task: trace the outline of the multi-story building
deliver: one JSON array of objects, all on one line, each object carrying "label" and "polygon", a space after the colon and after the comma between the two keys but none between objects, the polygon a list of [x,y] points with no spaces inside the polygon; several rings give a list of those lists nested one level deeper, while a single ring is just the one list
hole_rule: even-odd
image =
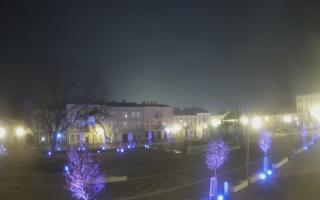
[{"label": "multi-story building", "polygon": [[[128,103],[124,102],[120,103],[112,102],[114,103],[98,104],[67,104],[64,112],[66,115],[63,124],[65,128],[57,139],[57,144],[73,146],[84,144],[93,148],[110,144],[117,144],[126,143],[130,141],[140,142],[144,142],[147,138],[151,136],[150,140],[161,140],[166,139],[168,133],[166,131],[173,126],[173,108],[167,105],[152,103],[144,103],[140,104],[134,103]],[[40,141],[46,140],[48,129],[44,119],[38,118],[34,121],[33,127],[38,127],[37,131],[40,132]]]},{"label": "multi-story building", "polygon": [[298,116],[305,125],[309,127],[312,126],[313,123],[315,119],[314,118],[311,114],[311,110],[314,106],[319,105],[320,105],[320,93],[311,93],[313,94],[309,94],[301,95],[297,96],[296,99],[297,110]]},{"label": "multi-story building", "polygon": [[179,127],[178,130],[180,137],[186,137],[189,139],[199,139],[204,137],[208,135],[209,131],[210,119],[210,113],[202,109],[201,109],[193,107],[192,108],[182,109],[183,110],[177,109],[175,109],[175,113],[174,120],[175,127]]}]

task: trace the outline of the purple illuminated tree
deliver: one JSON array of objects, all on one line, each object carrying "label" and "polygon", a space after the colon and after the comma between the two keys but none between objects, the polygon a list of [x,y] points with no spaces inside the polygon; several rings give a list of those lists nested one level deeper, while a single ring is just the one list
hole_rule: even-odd
[{"label": "purple illuminated tree", "polygon": [[216,177],[216,172],[219,167],[227,160],[227,157],[229,153],[229,149],[227,145],[221,140],[217,140],[219,141],[215,141],[211,142],[208,146],[208,149],[206,155],[206,162],[205,162],[208,169],[213,170],[214,170],[214,174]]},{"label": "purple illuminated tree", "polygon": [[208,169],[210,170],[214,170],[214,177],[211,177],[210,181],[209,194],[209,199],[213,199],[215,198],[217,193],[218,181],[216,176],[216,172],[219,167],[227,160],[227,157],[229,153],[229,149],[225,143],[221,140],[217,140],[219,141],[215,141],[211,142],[208,146],[208,149],[206,155],[206,159],[205,163]]},{"label": "purple illuminated tree", "polygon": [[258,138],[258,143],[261,150],[264,152],[265,156],[266,156],[268,151],[270,150],[271,146],[272,139],[271,138],[271,134],[268,132],[266,131],[261,134],[259,140]]},{"label": "purple illuminated tree", "polygon": [[104,175],[102,174],[98,163],[92,159],[90,153],[86,151],[81,154],[76,152],[75,150],[70,150],[68,153],[68,163],[65,167],[65,171],[64,175],[66,180],[68,190],[71,192],[73,197],[83,200],[87,200],[94,199],[100,191],[104,189],[105,186],[104,181]]},{"label": "purple illuminated tree", "polygon": [[258,138],[258,142],[260,149],[264,152],[263,167],[264,171],[267,171],[268,169],[268,163],[269,163],[267,154],[271,147],[271,141],[272,143],[271,134],[267,131],[266,131],[261,134],[259,140]]}]

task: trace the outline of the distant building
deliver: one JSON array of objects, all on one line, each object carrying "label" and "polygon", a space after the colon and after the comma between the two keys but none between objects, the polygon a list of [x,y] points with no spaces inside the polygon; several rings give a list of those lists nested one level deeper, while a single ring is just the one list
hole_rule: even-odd
[{"label": "distant building", "polygon": [[313,123],[315,119],[311,116],[311,111],[312,107],[316,105],[320,105],[320,93],[311,93],[313,94],[309,94],[301,95],[297,96],[296,99],[297,111],[299,119],[307,126],[312,126]]},{"label": "distant building", "polygon": [[180,137],[187,137],[190,139],[197,139],[202,138],[208,135],[209,131],[210,121],[210,113],[203,109],[194,107],[190,107],[192,108],[180,109],[175,109],[174,119],[174,123],[177,128],[178,126]]},{"label": "distant building", "polygon": [[32,131],[23,120],[15,119],[9,119],[7,120],[0,120],[0,136],[1,134],[0,140],[0,144],[2,143],[15,145],[16,144],[32,144],[33,142],[33,133]]},{"label": "distant building", "polygon": [[[113,103],[99,104],[91,104],[87,105],[83,104],[67,104],[65,110],[67,116],[64,123],[66,125],[66,129],[59,136],[58,145],[78,146],[84,144],[92,148],[96,148],[110,144],[116,144],[126,143],[131,139],[136,142],[141,143],[146,140],[147,135],[151,135],[153,141],[166,139],[168,128],[173,126],[173,108],[167,105],[152,103],[144,103],[140,104],[136,103],[131,103],[121,102],[123,103],[111,102]],[[38,117],[33,120],[33,126],[38,134],[40,143],[45,143],[48,139],[48,129],[44,118]],[[51,115],[56,115],[54,110]]]},{"label": "distant building", "polygon": [[230,137],[239,135],[240,131],[240,122],[239,120],[242,114],[237,111],[224,111],[222,112],[221,112],[211,115],[211,125],[213,129],[214,135],[220,134],[221,135],[224,137]]},{"label": "distant building", "polygon": [[264,127],[270,130],[274,133],[280,133],[293,131],[297,129],[299,127],[300,123],[297,113],[287,113],[283,114],[278,114],[260,115],[263,121]]}]

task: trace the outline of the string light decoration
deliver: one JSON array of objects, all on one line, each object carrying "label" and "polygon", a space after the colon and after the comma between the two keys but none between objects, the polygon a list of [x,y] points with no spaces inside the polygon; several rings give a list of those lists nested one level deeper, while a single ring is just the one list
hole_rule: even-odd
[{"label": "string light decoration", "polygon": [[229,149],[227,145],[221,140],[217,140],[219,141],[215,141],[211,142],[208,146],[208,149],[206,155],[206,165],[209,170],[214,170],[215,172],[215,177],[216,175],[216,171],[227,159],[229,153]]},{"label": "string light decoration", "polygon": [[95,199],[99,192],[105,188],[104,175],[102,174],[98,163],[92,159],[92,157],[89,152],[85,151],[79,154],[76,150],[69,150],[67,155],[68,159],[68,164],[64,168],[64,175],[66,180],[67,188],[72,194],[72,196],[78,199],[84,200],[88,200]]},{"label": "string light decoration", "polygon": [[272,138],[271,140],[271,134],[269,132],[265,131],[266,132],[263,132],[260,136],[258,140],[258,142],[260,149],[264,152],[265,156],[270,149],[271,147]]}]

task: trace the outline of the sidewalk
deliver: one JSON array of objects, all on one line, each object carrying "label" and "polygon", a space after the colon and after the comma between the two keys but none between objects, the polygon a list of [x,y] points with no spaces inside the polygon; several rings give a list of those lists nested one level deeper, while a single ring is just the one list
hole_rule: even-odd
[{"label": "sidewalk", "polygon": [[269,180],[264,181],[260,181],[250,186],[249,189],[244,190],[236,194],[232,199],[239,200],[246,200],[250,199],[259,200],[270,200],[268,199],[277,200],[299,200],[303,199],[314,200],[320,200],[320,145],[319,143],[313,146],[309,151],[305,152],[298,156],[297,156],[295,160],[291,161],[279,171],[276,171],[272,178]]}]

